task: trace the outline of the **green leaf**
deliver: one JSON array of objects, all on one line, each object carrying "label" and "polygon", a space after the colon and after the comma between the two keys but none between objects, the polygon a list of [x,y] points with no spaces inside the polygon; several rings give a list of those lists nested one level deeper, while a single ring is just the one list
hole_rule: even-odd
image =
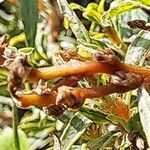
[{"label": "green leaf", "polygon": [[126,45],[125,44],[122,40],[121,38],[120,40],[120,36],[119,38],[117,31],[113,28],[115,27],[109,26],[104,26],[103,28],[104,32],[111,41],[113,44],[113,46],[114,44],[116,48],[117,46],[117,52],[123,56],[124,57],[126,53],[127,49]]},{"label": "green leaf", "polygon": [[42,58],[43,60],[43,58],[38,51],[39,50],[34,49],[36,50],[33,50],[33,54],[32,52],[33,56],[34,60],[35,58],[35,61],[40,61]]},{"label": "green leaf", "polygon": [[44,31],[43,33],[43,29],[45,26],[45,24],[39,25],[38,23],[37,30],[37,35],[35,39],[35,46],[40,55],[46,60],[48,60],[48,57],[46,53],[48,51],[47,48],[48,46],[46,45],[50,44],[48,42],[48,33],[47,35]]},{"label": "green leaf", "polygon": [[18,44],[18,43],[25,42],[26,38],[24,33],[20,33],[20,34],[12,37],[9,41],[9,45],[14,46]]},{"label": "green leaf", "polygon": [[70,149],[71,150],[87,150],[87,145],[85,144],[81,144],[83,145],[72,145]]},{"label": "green leaf", "polygon": [[4,96],[9,97],[10,95],[7,89],[7,82],[1,82],[0,85],[0,95]]},{"label": "green leaf", "polygon": [[93,2],[92,2],[88,4],[86,8],[86,12],[88,10],[95,10],[95,12],[98,8],[98,4]]},{"label": "green leaf", "polygon": [[[12,128],[8,127],[7,127],[3,129],[0,134],[0,149],[5,150],[15,150],[14,141],[13,143],[14,139],[13,132]],[[19,136],[20,150],[29,150],[29,144],[27,140],[27,138],[25,134],[22,130],[19,130]]]},{"label": "green leaf", "polygon": [[100,23],[100,17],[101,17],[99,13],[95,10],[89,10],[85,11],[82,15],[84,15],[82,16],[89,20],[92,21],[97,22],[95,23]]},{"label": "green leaf", "polygon": [[134,2],[138,2],[136,3],[142,4],[148,6],[150,6],[150,1],[148,0],[131,0]]},{"label": "green leaf", "polygon": [[69,150],[72,145],[76,142],[85,131],[86,129],[92,122],[91,120],[79,113],[76,113],[72,119],[71,119],[66,127],[63,132],[60,139],[61,143],[61,150]]},{"label": "green leaf", "polygon": [[81,146],[79,145],[75,145],[71,146],[70,150],[81,150]]},{"label": "green leaf", "polygon": [[125,42],[131,43],[133,40],[141,30],[142,29],[134,29],[130,28],[130,26],[128,24],[129,21],[140,20],[142,20],[146,22],[146,23],[149,22],[150,18],[149,14],[147,12],[140,8],[132,10],[131,10],[123,13],[115,17],[113,17],[112,21],[113,25],[115,28],[115,29],[123,40]]},{"label": "green leaf", "polygon": [[138,65],[142,65],[145,59],[146,54],[149,52],[150,44],[150,32],[148,31],[141,31],[130,45],[128,48],[128,49],[125,60],[126,63]]},{"label": "green leaf", "polygon": [[36,108],[33,107],[32,109],[32,113],[27,114],[26,113],[24,117],[22,117],[19,127],[20,128],[26,132],[27,133],[34,133],[46,130],[49,131],[49,132],[54,130],[55,128],[55,124],[56,120],[52,117],[50,116],[46,116],[40,109]]},{"label": "green leaf", "polygon": [[139,110],[140,118],[143,129],[146,136],[147,142],[150,148],[150,116],[149,118],[150,110],[150,97],[148,93],[147,92],[144,87],[142,87],[140,92],[138,93],[140,93],[139,98],[138,108]]},{"label": "green leaf", "polygon": [[104,23],[105,26],[105,23],[108,23],[106,22],[105,21],[112,19],[113,17],[118,15],[126,11],[127,11],[138,8],[140,6],[136,4],[134,4],[131,2],[123,2],[121,3],[117,6],[113,8],[110,9],[105,13],[104,14],[102,17],[103,20],[101,20],[105,22]]},{"label": "green leaf", "polygon": [[[150,32],[148,31],[141,31],[129,46],[127,52],[125,59],[125,63],[136,65],[138,65],[142,66],[145,59],[146,55],[149,51],[150,45],[150,34],[149,36]],[[131,98],[131,92],[126,93],[128,94],[124,94],[125,99],[129,100],[128,101],[128,104],[130,108]]]},{"label": "green leaf", "polygon": [[66,30],[70,29],[69,28],[69,22],[65,16],[64,18],[64,22],[63,23]]},{"label": "green leaf", "polygon": [[101,15],[104,11],[104,8],[105,0],[101,0],[99,3],[98,7],[98,11]]},{"label": "green leaf", "polygon": [[8,71],[2,68],[0,68],[0,79],[7,79],[8,75]]},{"label": "green leaf", "polygon": [[94,122],[99,123],[103,123],[101,124],[107,123],[110,121],[106,118],[107,114],[104,113],[97,110],[92,109],[84,107],[83,106],[80,110],[81,113],[88,118]]},{"label": "green leaf", "polygon": [[20,0],[20,11],[22,20],[24,25],[24,30],[26,35],[27,43],[28,41],[28,46],[34,47],[35,45],[35,39],[37,26],[38,18],[38,11],[37,0]]},{"label": "green leaf", "polygon": [[116,131],[112,131],[114,132],[110,132],[96,139],[95,139],[92,141],[88,143],[88,146],[90,150],[94,150],[103,149],[107,147],[111,147],[112,148],[116,139],[120,134],[121,133],[116,133]]},{"label": "green leaf", "polygon": [[[28,63],[32,66],[41,67],[50,65],[49,64],[49,63],[41,54],[37,49],[30,47],[25,48],[19,49],[20,52],[28,53]],[[44,54],[45,56],[47,55],[45,54]],[[41,62],[43,63],[40,63]]]},{"label": "green leaf", "polygon": [[66,0],[57,0],[60,8],[61,10],[64,14],[64,15],[67,19],[69,21],[69,25],[71,28],[78,41],[83,41],[90,42],[90,38],[88,32],[84,26],[78,18],[74,12],[69,6]]},{"label": "green leaf", "polygon": [[123,128],[127,131],[129,131],[129,129],[126,122],[121,118],[112,114],[111,114],[106,117],[106,118],[111,121],[111,122],[115,124],[119,124],[123,127],[125,127]]},{"label": "green leaf", "polygon": [[18,49],[19,52],[28,53],[32,52],[35,48],[31,47],[24,47],[26,48],[22,48]]},{"label": "green leaf", "polygon": [[0,95],[0,102],[1,104],[5,104],[12,107],[13,106],[13,102],[11,98],[3,96]]},{"label": "green leaf", "polygon": [[144,133],[142,129],[142,125],[141,125],[139,113],[136,113],[135,115],[130,118],[127,124],[130,130],[131,133],[132,131],[139,134],[139,132],[141,136],[144,137]]},{"label": "green leaf", "polygon": [[77,10],[84,11],[86,9],[80,5],[75,3],[72,3],[69,5],[72,10]]}]

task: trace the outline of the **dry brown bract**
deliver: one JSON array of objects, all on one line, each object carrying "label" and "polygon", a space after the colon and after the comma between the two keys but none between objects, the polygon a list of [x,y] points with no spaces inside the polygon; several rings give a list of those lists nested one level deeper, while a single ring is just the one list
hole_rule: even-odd
[{"label": "dry brown bract", "polygon": [[6,35],[4,35],[4,36],[0,38],[0,65],[4,63],[3,62],[6,60],[3,58],[4,51],[5,49],[8,45],[8,39]]},{"label": "dry brown bract", "polygon": [[89,60],[89,61],[93,59],[94,58],[87,56],[89,57],[83,57],[77,53],[77,51],[73,48],[69,48],[67,49],[66,49],[58,51],[58,54],[64,59],[62,60],[69,61],[71,59],[79,60],[80,61],[84,61]]},{"label": "dry brown bract", "polygon": [[134,21],[129,21],[128,24],[131,28],[136,29],[137,28],[145,30],[150,30],[150,25],[148,24],[143,20],[132,20]]},{"label": "dry brown bract", "polygon": [[[15,96],[14,91],[15,88],[19,88],[23,85],[21,84],[26,81],[29,75],[30,69],[30,68],[26,66],[26,55],[22,54],[23,53],[18,53],[16,48],[14,47],[6,47],[4,51],[4,55],[3,56],[5,59],[4,63],[1,66],[5,68],[9,71],[10,75],[9,77],[8,88],[9,91],[12,96]],[[27,67],[24,67],[25,66]]]}]

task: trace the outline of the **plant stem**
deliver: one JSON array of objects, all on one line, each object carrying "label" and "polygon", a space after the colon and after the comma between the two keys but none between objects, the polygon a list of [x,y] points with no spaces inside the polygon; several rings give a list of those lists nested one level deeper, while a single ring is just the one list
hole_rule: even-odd
[{"label": "plant stem", "polygon": [[18,129],[18,109],[15,103],[13,105],[13,109],[12,107],[13,111],[13,127],[14,141],[15,149],[18,150],[20,150],[19,143]]}]

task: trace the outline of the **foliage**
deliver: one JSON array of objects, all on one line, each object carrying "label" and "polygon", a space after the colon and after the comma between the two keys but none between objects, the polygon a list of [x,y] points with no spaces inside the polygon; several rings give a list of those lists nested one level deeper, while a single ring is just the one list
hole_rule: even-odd
[{"label": "foliage", "polygon": [[[78,59],[82,61],[89,61],[91,57],[94,57],[97,52],[103,52],[107,49],[111,50],[122,62],[133,65],[149,67],[149,60],[148,56],[150,47],[150,29],[146,30],[139,25],[139,28],[129,26],[129,22],[135,21],[144,21],[147,28],[150,20],[150,2],[142,0],[134,0],[126,1],[116,0],[112,1],[104,0],[96,0],[88,3],[87,7],[74,3],[69,3],[65,0],[57,0],[57,3],[54,1],[21,0],[17,3],[11,0],[0,2],[0,35],[7,34],[9,38],[9,45],[17,47],[18,53],[27,56],[27,62],[30,67],[35,68],[49,67],[55,65],[61,65],[72,59]],[[64,111],[62,115],[56,117],[46,114],[41,107],[33,106],[26,108],[18,107],[18,124],[16,124],[19,140],[18,139],[20,150],[37,149],[45,149],[49,150],[54,149],[62,150],[115,149],[136,149],[143,150],[150,147],[150,129],[149,118],[150,108],[149,86],[143,85],[138,89],[122,94],[111,94],[104,97],[92,98],[94,99],[87,98],[83,105],[80,109],[74,111],[69,109]],[[0,70],[0,95],[4,97],[0,97],[0,149],[15,149],[13,133],[11,122],[13,117],[12,110],[13,105],[12,101],[16,103],[16,99],[10,98],[10,94],[7,89],[11,73],[1,67]],[[108,83],[108,75],[98,73],[90,77],[86,77],[78,81],[78,87],[86,88],[102,86]],[[21,88],[22,92],[30,93],[35,85],[31,86],[31,83],[26,82]],[[49,89],[53,89],[58,82],[63,78],[52,79],[47,82]],[[64,14],[64,19],[60,26],[60,33],[58,26],[55,27],[56,23],[62,17],[60,11]],[[56,41],[50,41],[49,36],[57,32],[58,36]],[[73,51],[66,53],[68,49]],[[54,19],[60,17],[57,21]],[[51,17],[55,15],[58,17]]]}]

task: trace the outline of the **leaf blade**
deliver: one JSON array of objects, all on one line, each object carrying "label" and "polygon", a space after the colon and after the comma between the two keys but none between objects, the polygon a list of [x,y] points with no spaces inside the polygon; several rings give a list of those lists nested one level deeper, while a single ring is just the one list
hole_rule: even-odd
[{"label": "leaf blade", "polygon": [[24,29],[26,36],[28,44],[28,46],[34,47],[35,45],[35,39],[37,26],[38,18],[38,11],[37,0],[20,0],[20,11],[22,20],[24,25]]},{"label": "leaf blade", "polygon": [[110,144],[114,144],[113,143],[116,139],[118,137],[119,133],[117,133],[114,131],[112,132],[110,132],[96,139],[95,139],[88,144],[89,149],[95,150],[100,149],[107,148],[105,147],[110,146]]},{"label": "leaf blade", "polygon": [[150,116],[149,118],[150,110],[150,97],[145,88],[142,87],[140,92],[139,99],[138,107],[140,116],[140,118],[143,128],[144,131],[146,136],[147,142],[150,148],[150,129],[149,131],[150,127]]},{"label": "leaf blade", "polygon": [[90,42],[90,38],[88,34],[88,32],[84,26],[78,18],[75,13],[69,6],[66,0],[57,0],[60,8],[62,12],[63,12],[65,17],[66,17],[69,22],[69,24],[78,41],[81,41]]},{"label": "leaf blade", "polygon": [[150,37],[149,33],[150,33],[149,31],[141,31],[130,45],[128,48],[127,54],[126,55],[125,62],[128,63],[136,65],[142,65],[145,59],[145,57],[149,50],[150,46]]},{"label": "leaf blade", "polygon": [[61,149],[64,150],[69,150],[72,145],[85,131],[86,129],[92,122],[91,120],[79,113],[76,113],[74,117],[71,119],[60,138],[61,144]]}]

